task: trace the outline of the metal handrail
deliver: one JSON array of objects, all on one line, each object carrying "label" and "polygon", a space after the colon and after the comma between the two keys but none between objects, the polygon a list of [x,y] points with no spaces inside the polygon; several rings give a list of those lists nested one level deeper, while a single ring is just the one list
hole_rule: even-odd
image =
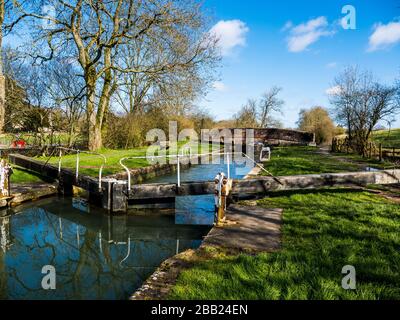
[{"label": "metal handrail", "polygon": [[[228,173],[229,171],[229,154],[233,155],[234,154],[242,154],[242,152],[228,152],[230,153],[222,152],[218,152],[214,151],[209,153],[202,154],[180,155],[182,154],[169,155],[153,156],[151,157],[152,159],[157,158],[177,158],[178,160],[178,166],[179,164],[179,158],[190,158],[211,155],[228,155]],[[129,169],[123,162],[127,160],[138,159],[147,159],[150,157],[146,156],[133,156],[131,157],[125,157],[120,159],[119,163],[124,169],[126,171],[127,177],[128,192],[131,191],[131,173]],[[179,167],[178,169],[178,186],[180,186]],[[216,150],[219,151],[221,150]]]},{"label": "metal handrail", "polygon": [[60,150],[58,167],[59,173],[61,172],[61,168],[62,150],[76,152],[77,156],[76,169],[76,180],[78,180],[79,174],[79,163],[80,161],[79,154],[83,153],[88,154],[95,155],[100,157],[104,160],[99,170],[99,191],[101,191],[102,187],[102,175],[104,167],[107,163],[107,157],[102,154],[95,152],[88,151],[70,148],[58,146],[56,148]]},{"label": "metal handrail", "polygon": [[258,163],[253,159],[243,152],[242,153],[243,155],[249,159],[257,166],[260,168],[270,176],[276,181],[280,184],[283,185],[283,183],[271,173],[267,170],[263,166]]}]

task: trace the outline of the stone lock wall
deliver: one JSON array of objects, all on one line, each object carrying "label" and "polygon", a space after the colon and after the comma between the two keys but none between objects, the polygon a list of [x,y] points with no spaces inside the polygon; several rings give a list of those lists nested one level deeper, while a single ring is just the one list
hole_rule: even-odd
[{"label": "stone lock wall", "polygon": [[285,129],[269,128],[262,128],[260,129],[254,129],[255,141],[265,143],[271,145],[309,145],[315,143],[315,134],[313,133],[306,132],[294,130]]},{"label": "stone lock wall", "polygon": [[[236,128],[242,131],[242,135],[243,143],[246,144],[246,136],[245,132],[249,130],[254,130],[254,143],[261,143],[272,146],[283,145],[315,145],[315,134],[313,133],[287,129],[269,128]],[[232,138],[234,135],[235,127],[227,130],[231,130]],[[226,138],[222,139],[226,141]]]}]

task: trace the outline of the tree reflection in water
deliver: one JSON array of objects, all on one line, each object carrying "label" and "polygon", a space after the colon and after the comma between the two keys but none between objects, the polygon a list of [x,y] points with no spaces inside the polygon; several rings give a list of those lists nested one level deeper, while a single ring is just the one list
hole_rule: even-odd
[{"label": "tree reflection in water", "polygon": [[[0,262],[0,299],[127,299],[155,269],[162,261],[176,254],[177,249],[181,251],[199,246],[202,238],[208,232],[209,227],[182,225],[175,225],[173,216],[150,215],[115,217],[107,216],[100,212],[84,213],[71,206],[71,199],[51,199],[41,201],[21,209],[19,213],[12,216],[0,218],[1,233]],[[56,290],[42,290],[41,285],[43,275],[41,271],[44,265],[52,265],[57,269]]]}]

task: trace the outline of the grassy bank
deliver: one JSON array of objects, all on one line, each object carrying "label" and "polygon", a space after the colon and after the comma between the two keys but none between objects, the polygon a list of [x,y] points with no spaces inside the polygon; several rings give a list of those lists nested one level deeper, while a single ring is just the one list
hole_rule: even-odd
[{"label": "grassy bank", "polygon": [[[214,254],[214,259],[203,261],[181,274],[169,297],[173,299],[400,299],[400,236],[398,232],[400,225],[400,206],[376,195],[365,192],[342,190],[299,193],[277,193],[268,198],[259,201],[258,205],[265,207],[284,207],[283,239],[283,249],[276,253],[267,253],[254,256],[243,255],[229,256],[222,253]],[[346,265],[352,265],[356,268],[357,290],[345,290],[341,288],[342,267]]]},{"label": "grassy bank", "polygon": [[317,147],[279,147],[272,150],[272,154],[271,161],[264,163],[265,168],[273,174],[278,176],[283,175],[317,174],[322,173],[331,173],[364,170],[365,167],[370,166],[376,168],[383,168],[391,164],[385,163],[380,163],[379,161],[368,159],[364,159],[358,156],[352,155],[340,154],[334,155],[322,153]]},{"label": "grassy bank", "polygon": [[377,144],[381,143],[385,147],[391,147],[400,148],[400,129],[393,129],[391,130],[384,130],[374,131],[372,135],[372,140]]},{"label": "grassy bank", "polygon": [[[104,149],[97,151],[108,159],[103,171],[103,176],[111,175],[116,173],[123,172],[124,170],[119,163],[120,159],[126,157],[142,157],[146,155],[148,147],[139,147],[139,148],[124,150]],[[99,173],[99,168],[103,163],[103,159],[97,155],[82,153],[80,155],[80,173],[97,177]],[[146,159],[130,159],[123,162],[130,169],[145,167],[151,165]],[[75,170],[76,166],[76,154],[71,154],[62,156],[62,167],[69,168]],[[192,154],[200,153],[204,150],[209,148],[208,144],[206,145],[199,144],[201,145],[192,144]],[[40,161],[47,161],[52,164],[58,164],[59,158],[57,155],[52,157],[40,157]],[[181,148],[187,146],[185,142],[181,142],[178,144],[179,148],[179,153],[181,153]]]},{"label": "grassy bank", "polygon": [[39,183],[44,182],[42,178],[37,174],[33,172],[17,167],[13,166],[13,173],[11,177],[11,186],[16,183]]}]

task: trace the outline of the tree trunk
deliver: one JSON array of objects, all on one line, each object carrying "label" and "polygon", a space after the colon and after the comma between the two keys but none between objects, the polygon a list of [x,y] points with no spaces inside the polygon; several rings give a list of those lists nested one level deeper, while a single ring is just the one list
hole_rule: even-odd
[{"label": "tree trunk", "polygon": [[89,139],[88,146],[90,151],[95,151],[101,148],[102,146],[102,130],[100,126],[96,125],[89,127]]},{"label": "tree trunk", "polygon": [[[0,134],[4,132],[5,116],[5,102],[6,104],[5,97],[5,78],[0,72]],[[1,51],[0,49],[0,53],[1,55]]]},{"label": "tree trunk", "polygon": [[0,134],[4,132],[5,114],[5,78],[3,74],[3,66],[2,53],[3,27],[4,18],[5,10],[5,4],[4,0],[0,0]]}]

